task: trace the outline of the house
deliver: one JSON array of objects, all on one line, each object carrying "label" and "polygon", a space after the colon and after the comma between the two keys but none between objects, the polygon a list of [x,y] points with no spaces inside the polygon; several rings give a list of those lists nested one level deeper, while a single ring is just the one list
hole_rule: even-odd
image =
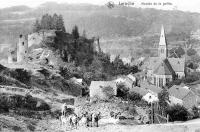
[{"label": "house", "polygon": [[82,85],[83,85],[83,79],[82,78],[78,78],[74,77],[70,79],[71,81],[77,84]]},{"label": "house", "polygon": [[127,77],[130,78],[134,83],[136,81],[136,77],[132,74],[128,74]]},{"label": "house", "polygon": [[143,98],[148,92],[149,91],[145,89],[137,86],[135,87],[133,87],[133,88],[129,90],[129,93],[133,92],[138,94],[142,96]]},{"label": "house", "polygon": [[183,58],[169,58],[168,56],[168,52],[167,41],[166,41],[164,28],[162,25],[158,51],[158,57],[150,57],[144,61],[144,63],[142,66],[143,70],[148,72],[147,73],[146,77],[148,80],[148,81],[155,85],[159,87],[162,87],[166,85],[166,83],[167,83],[175,79],[176,78],[181,78],[185,76],[185,59]]},{"label": "house", "polygon": [[103,88],[108,87],[112,89],[111,91],[113,91],[113,94],[114,96],[117,95],[117,87],[115,82],[113,81],[92,81],[89,88],[89,94],[91,99],[92,99],[96,97],[101,98],[99,99],[103,99],[107,97],[106,96],[104,92],[103,93]]},{"label": "house", "polygon": [[141,95],[143,100],[148,101],[146,102],[151,103],[158,102],[159,101],[158,96],[158,92],[159,94],[162,90],[162,89],[154,85],[148,84],[150,83],[143,81],[145,82],[142,82],[140,87],[136,87],[138,86],[132,88],[130,91],[130,92],[132,91]]},{"label": "house", "polygon": [[149,92],[145,95],[144,95],[142,99],[148,102],[148,103],[152,103],[157,102],[159,101],[158,96],[158,95],[152,92]]},{"label": "house", "polygon": [[[172,86],[169,90],[169,95],[174,97],[180,100],[182,100],[182,104],[185,108],[190,109],[194,106],[197,106],[198,108],[199,102],[199,97],[192,91],[191,90],[178,85],[176,85]],[[180,102],[179,104],[181,104]]]},{"label": "house", "polygon": [[118,85],[122,84],[123,85],[130,89],[131,89],[133,85],[136,81],[136,78],[131,74],[127,75],[126,77],[126,75],[120,76],[115,80],[114,80],[116,83]]},{"label": "house", "polygon": [[179,105],[183,105],[183,100],[177,98],[173,96],[169,95],[169,105],[171,105],[171,106],[179,104]]},{"label": "house", "polygon": [[147,90],[157,94],[161,92],[163,90],[161,88],[151,84],[146,81],[143,81],[143,83],[142,81],[140,85],[142,86],[139,86]]}]

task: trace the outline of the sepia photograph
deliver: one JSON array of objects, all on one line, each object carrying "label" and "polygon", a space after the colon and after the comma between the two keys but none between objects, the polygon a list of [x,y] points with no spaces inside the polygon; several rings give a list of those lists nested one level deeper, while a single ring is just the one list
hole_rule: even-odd
[{"label": "sepia photograph", "polygon": [[196,0],[75,0],[0,0],[0,132],[200,132],[200,1]]}]

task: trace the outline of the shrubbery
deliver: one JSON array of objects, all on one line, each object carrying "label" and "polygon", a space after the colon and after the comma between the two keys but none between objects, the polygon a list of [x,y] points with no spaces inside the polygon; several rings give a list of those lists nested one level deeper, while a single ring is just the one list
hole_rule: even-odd
[{"label": "shrubbery", "polygon": [[140,94],[133,92],[129,92],[128,97],[129,100],[134,101],[141,101],[142,100],[142,96]]},{"label": "shrubbery", "polygon": [[170,118],[168,119],[171,121],[186,121],[188,118],[188,112],[186,108],[180,105],[173,105],[175,106],[168,107],[167,111],[166,109],[166,114],[169,114]]},{"label": "shrubbery", "polygon": [[0,107],[0,111],[8,112],[9,109],[20,109],[18,108],[23,109],[39,111],[49,110],[50,108],[50,106],[48,104],[41,100],[37,98],[33,98],[32,96],[28,95],[24,97],[25,96],[17,95],[8,96],[6,95],[2,95],[0,99],[0,103],[1,103]]},{"label": "shrubbery", "polygon": [[119,85],[117,85],[117,97],[120,97],[124,99],[127,99],[128,95],[128,93],[129,89],[123,85],[121,84]]},{"label": "shrubbery", "polygon": [[3,77],[5,75],[9,77],[9,76],[21,82],[22,83],[27,84],[25,85],[29,86],[31,85],[30,81],[31,77],[31,73],[30,72],[23,69],[14,69],[16,70],[5,69],[2,73]]},{"label": "shrubbery", "polygon": [[110,99],[113,95],[114,97],[114,89],[112,87],[108,86],[106,87],[102,87],[102,91],[105,95],[106,98],[104,99],[106,100]]}]

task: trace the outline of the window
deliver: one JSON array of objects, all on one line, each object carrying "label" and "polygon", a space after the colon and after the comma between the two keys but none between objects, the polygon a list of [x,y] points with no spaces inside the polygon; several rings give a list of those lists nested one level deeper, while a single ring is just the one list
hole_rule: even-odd
[{"label": "window", "polygon": [[162,87],[163,85],[163,79],[161,78],[159,78],[159,87]]},{"label": "window", "polygon": [[161,53],[164,53],[164,49],[161,49]]},{"label": "window", "polygon": [[169,83],[170,82],[170,78],[166,78],[166,83]]},{"label": "window", "polygon": [[154,77],[154,85],[156,85],[156,77]]},{"label": "window", "polygon": [[24,42],[22,42],[23,47],[24,46]]}]

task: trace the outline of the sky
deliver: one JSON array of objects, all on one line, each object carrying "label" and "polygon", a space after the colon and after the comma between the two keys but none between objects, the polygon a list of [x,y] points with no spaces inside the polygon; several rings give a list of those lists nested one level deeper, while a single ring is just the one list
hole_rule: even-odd
[{"label": "sky", "polygon": [[[22,5],[26,5],[30,7],[36,7],[43,3],[50,1],[52,2],[63,3],[74,3],[72,4],[81,3],[86,3],[98,5],[104,5],[110,1],[113,1],[115,5],[116,4],[117,4],[125,2],[130,3],[134,3],[133,7],[150,8],[162,9],[167,10],[171,10],[176,9],[184,11],[197,12],[199,12],[200,14],[200,0],[0,0],[0,8],[4,8],[13,6]],[[156,4],[158,5],[154,5],[154,3]],[[160,3],[161,5],[158,4]],[[164,5],[162,4],[165,3]]]}]

